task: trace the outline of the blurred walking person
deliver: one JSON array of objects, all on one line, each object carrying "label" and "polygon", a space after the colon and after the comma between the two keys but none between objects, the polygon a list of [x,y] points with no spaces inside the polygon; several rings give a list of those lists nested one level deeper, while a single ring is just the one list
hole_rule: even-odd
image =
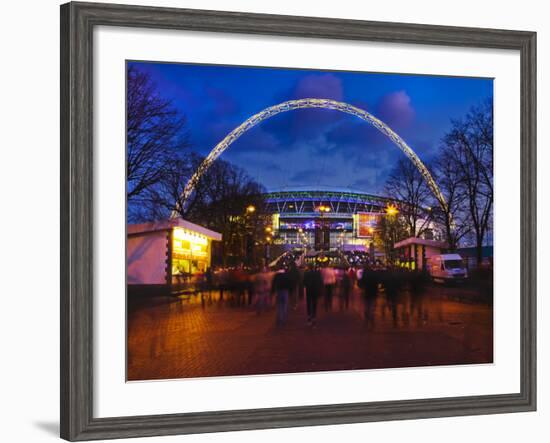
[{"label": "blurred walking person", "polygon": [[272,276],[267,267],[264,266],[261,271],[254,275],[252,283],[253,283],[253,288],[256,300],[256,311],[258,315],[267,309],[268,302],[271,290]]},{"label": "blurred walking person", "polygon": [[289,298],[289,302],[290,306],[294,311],[297,307],[298,301],[298,292],[300,284],[301,276],[296,264],[293,260],[290,264],[288,272],[289,277],[291,286],[290,291]]},{"label": "blurred walking person", "polygon": [[324,305],[326,313],[332,309],[332,302],[334,285],[336,284],[336,275],[334,270],[331,266],[326,266],[321,269],[321,274],[323,282],[324,288]]},{"label": "blurred walking person", "polygon": [[307,321],[308,325],[315,325],[317,308],[317,300],[323,289],[323,282],[321,274],[313,265],[309,265],[307,269],[304,273],[303,281],[303,285],[306,291]]},{"label": "blurred walking person", "polygon": [[398,295],[400,287],[401,281],[401,275],[399,271],[394,268],[386,271],[384,274],[383,284],[385,289],[386,301],[389,306],[392,315],[392,319],[394,328],[398,328]]},{"label": "blurred walking person", "polygon": [[274,276],[272,286],[272,290],[276,295],[277,317],[276,324],[280,326],[286,323],[288,316],[288,306],[289,294],[291,287],[291,283],[288,272],[283,269],[277,272]]},{"label": "blurred walking person", "polygon": [[341,308],[343,307],[346,311],[349,307],[349,303],[350,295],[353,283],[348,270],[344,270],[342,275],[341,288]]},{"label": "blurred walking person", "polygon": [[364,291],[365,312],[364,315],[366,325],[372,327],[374,326],[374,313],[379,279],[376,272],[368,266],[366,266],[363,271],[359,283],[360,288]]}]

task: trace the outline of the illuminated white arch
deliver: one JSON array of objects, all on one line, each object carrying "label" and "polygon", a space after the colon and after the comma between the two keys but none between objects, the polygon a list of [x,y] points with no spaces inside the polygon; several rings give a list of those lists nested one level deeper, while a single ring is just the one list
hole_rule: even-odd
[{"label": "illuminated white arch", "polygon": [[[417,155],[405,141],[383,122],[366,111],[349,104],[330,99],[307,98],[305,99],[291,100],[267,108],[249,118],[231,132],[221,141],[217,144],[199,166],[186,185],[183,192],[181,201],[184,207],[193,190],[200,178],[208,169],[213,162],[234,142],[244,133],[261,122],[277,114],[298,109],[315,108],[331,109],[357,116],[372,125],[391,140],[396,146],[400,148],[418,169],[443,209],[447,207],[445,199],[430,173]],[[174,218],[180,208],[180,202],[173,214]]]}]

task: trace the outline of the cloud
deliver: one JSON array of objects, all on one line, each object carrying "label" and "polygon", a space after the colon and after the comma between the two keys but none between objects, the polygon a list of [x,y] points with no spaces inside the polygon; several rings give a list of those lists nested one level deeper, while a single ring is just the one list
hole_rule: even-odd
[{"label": "cloud", "polygon": [[382,97],[377,106],[377,117],[379,118],[392,128],[399,129],[405,128],[411,125],[415,117],[415,111],[411,103],[411,99],[407,93],[403,90],[390,93]]},{"label": "cloud", "polygon": [[352,100],[348,102],[350,104],[360,109],[370,112],[371,104],[366,102],[366,101],[359,99],[355,100]]},{"label": "cloud", "polygon": [[[342,119],[344,115],[338,111],[325,109],[299,109],[290,112],[286,112],[273,117],[261,124],[265,130],[278,136],[282,144],[289,145],[301,140],[305,140],[320,134]],[[308,98],[326,98],[342,101],[344,96],[342,81],[333,74],[311,74],[300,78],[290,89],[283,91],[275,97],[274,102],[278,103],[289,100]]]},{"label": "cloud", "polygon": [[428,161],[438,152],[436,144],[433,139],[423,138],[411,137],[408,142],[409,145],[415,152],[423,161]]},{"label": "cloud", "polygon": [[205,155],[221,140],[240,123],[238,119],[240,108],[236,99],[224,91],[218,88],[210,86],[206,86],[202,91],[201,102],[196,105],[199,109],[195,115],[194,128],[191,132],[191,142],[194,148]]},{"label": "cloud", "polygon": [[298,171],[290,177],[289,181],[296,184],[305,184],[318,183],[322,182],[326,178],[335,176],[335,172],[330,169],[323,169],[320,167],[315,168],[310,168]]},{"label": "cloud", "polygon": [[339,155],[342,158],[354,168],[366,163],[379,165],[382,159],[385,159],[393,154],[397,153],[397,148],[395,148],[385,135],[368,123],[350,116],[342,121],[336,126],[326,133],[326,138],[327,142],[331,147],[330,151],[335,155]]},{"label": "cloud", "polygon": [[209,86],[205,88],[205,92],[212,106],[211,113],[213,117],[224,117],[228,115],[233,115],[238,113],[239,109],[237,101],[223,90],[213,87]]},{"label": "cloud", "polygon": [[282,172],[283,169],[280,158],[271,156],[265,156],[259,157],[257,153],[245,152],[247,153],[235,153],[232,157],[233,160],[237,160],[244,165],[252,172],[259,170],[270,172]]},{"label": "cloud", "polygon": [[[272,117],[253,128],[238,139],[224,157],[242,166],[258,180],[270,187],[286,183],[290,185],[303,185],[330,184],[377,192],[387,176],[387,164],[394,164],[403,154],[383,134],[370,124],[355,117],[334,110],[320,109],[299,109],[289,112],[285,112]],[[204,135],[218,142],[247,117],[239,113],[239,106],[231,96],[215,88],[207,88],[210,106],[202,127]],[[385,95],[373,106],[366,102],[356,100],[352,104],[375,114],[407,140],[406,133],[410,131],[415,117],[415,111],[408,95],[403,89]],[[312,74],[301,78],[279,98],[277,102],[308,97],[327,98],[344,101],[344,93],[341,80],[332,74]],[[420,144],[429,151],[431,147],[425,141]]]},{"label": "cloud", "polygon": [[292,96],[297,99],[304,98],[322,98],[338,100],[343,100],[343,89],[341,80],[332,74],[322,74],[320,75],[307,75],[299,80],[296,85]]},{"label": "cloud", "polygon": [[386,137],[378,130],[369,123],[352,116],[348,116],[347,118],[329,130],[326,135],[328,141],[341,146],[354,146],[358,145],[375,146],[380,144],[386,141]]},{"label": "cloud", "polygon": [[367,175],[363,178],[356,180],[351,184],[351,188],[355,190],[362,191],[368,190],[367,192],[372,190],[375,185],[377,185],[376,178],[376,174],[372,174],[371,176]]},{"label": "cloud", "polygon": [[252,128],[246,132],[238,139],[233,144],[232,149],[241,152],[253,152],[257,153],[272,152],[277,152],[284,151],[286,147],[277,136],[276,134],[266,131],[261,124]]},{"label": "cloud", "polygon": [[[293,145],[299,141],[309,140],[318,136],[344,117],[340,112],[326,109],[300,109],[287,112],[272,117],[249,131],[235,144],[235,148],[245,150],[267,151],[276,149],[281,152],[293,149]],[[239,113],[239,107],[236,101],[222,90],[213,87],[209,87],[205,90],[210,104],[208,114],[204,116],[202,126],[206,131],[205,138],[220,140],[243,121],[234,119]],[[312,97],[342,100],[343,96],[343,87],[340,79],[332,74],[312,74],[301,78],[279,98],[279,102],[294,99]]]},{"label": "cloud", "polygon": [[[294,99],[309,98],[320,98],[331,99],[339,101],[343,101],[343,87],[340,79],[332,74],[324,74],[320,75],[309,75],[304,77],[298,82],[292,95]],[[321,133],[335,123],[341,120],[343,116],[340,112],[332,110],[322,109],[304,109],[302,110],[293,111],[293,115],[292,130],[295,135],[302,138]]]}]

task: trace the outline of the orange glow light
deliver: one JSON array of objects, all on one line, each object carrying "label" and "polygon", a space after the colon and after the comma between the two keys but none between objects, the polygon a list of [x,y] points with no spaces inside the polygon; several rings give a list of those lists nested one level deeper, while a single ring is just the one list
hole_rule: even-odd
[{"label": "orange glow light", "polygon": [[394,215],[398,214],[399,211],[398,210],[396,206],[390,204],[386,207],[386,211],[387,215],[393,216]]}]

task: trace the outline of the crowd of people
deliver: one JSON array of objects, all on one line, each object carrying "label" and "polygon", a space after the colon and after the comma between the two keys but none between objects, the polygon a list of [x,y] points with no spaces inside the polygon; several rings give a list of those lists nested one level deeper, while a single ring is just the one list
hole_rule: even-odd
[{"label": "crowd of people", "polygon": [[397,300],[401,288],[406,284],[413,293],[419,289],[423,281],[420,274],[404,271],[398,268],[393,269],[367,264],[360,267],[346,267],[324,266],[311,262],[302,267],[298,267],[295,261],[290,260],[272,270],[266,266],[255,272],[241,267],[220,272],[215,276],[211,271],[207,271],[209,290],[216,286],[220,294],[220,300],[224,300],[224,293],[229,295],[229,301],[234,305],[254,305],[258,315],[264,314],[274,304],[276,308],[276,325],[281,326],[287,322],[289,310],[296,310],[299,302],[305,298],[307,325],[316,326],[318,304],[321,303],[326,313],[332,310],[334,298],[338,297],[340,308],[348,309],[350,305],[350,298],[355,288],[359,288],[363,297],[364,317],[367,324],[372,324],[377,296],[383,290],[385,294],[386,303],[390,308],[396,322]]},{"label": "crowd of people", "polygon": [[277,325],[283,325],[287,321],[289,309],[296,309],[299,301],[305,297],[306,301],[307,321],[309,325],[315,325],[318,299],[323,297],[325,310],[328,311],[332,309],[333,296],[337,287],[342,289],[342,296],[345,300],[345,307],[349,306],[349,296],[351,289],[350,276],[347,270],[338,270],[332,267],[319,267],[309,264],[302,270],[292,261],[288,267],[281,267],[273,272],[266,267],[252,276],[252,291],[251,296],[256,298],[256,305],[257,311],[260,315],[266,308],[271,295],[274,294],[277,313]]}]

